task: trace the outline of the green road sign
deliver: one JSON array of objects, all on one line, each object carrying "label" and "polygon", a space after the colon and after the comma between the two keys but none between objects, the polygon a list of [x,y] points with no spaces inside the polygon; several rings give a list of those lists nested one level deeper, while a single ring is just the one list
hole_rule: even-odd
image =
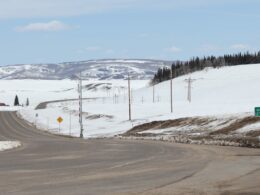
[{"label": "green road sign", "polygon": [[260,107],[255,107],[255,116],[260,117]]}]

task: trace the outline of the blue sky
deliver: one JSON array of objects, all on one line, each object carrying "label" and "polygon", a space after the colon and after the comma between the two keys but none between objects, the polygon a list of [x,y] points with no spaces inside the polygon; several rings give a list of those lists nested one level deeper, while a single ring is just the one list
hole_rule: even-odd
[{"label": "blue sky", "polygon": [[108,58],[131,58],[177,60],[186,60],[193,56],[216,55],[249,51],[253,52],[260,50],[260,0],[254,0],[138,0],[14,0],[0,1],[0,65],[28,63],[49,63]]}]

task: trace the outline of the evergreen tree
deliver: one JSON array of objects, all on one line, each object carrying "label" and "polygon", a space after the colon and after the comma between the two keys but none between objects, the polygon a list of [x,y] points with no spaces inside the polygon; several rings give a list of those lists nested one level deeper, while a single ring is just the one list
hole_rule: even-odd
[{"label": "evergreen tree", "polygon": [[[260,51],[251,55],[249,52],[243,53],[245,54],[240,53],[232,55],[226,55],[218,57],[212,56],[205,57],[201,58],[197,57],[192,58],[188,61],[184,62],[183,61],[179,61],[173,62],[172,66],[171,67],[173,74],[173,78],[180,76],[197,71],[199,71],[209,67],[218,68],[225,66],[233,66],[238,65],[255,64],[260,63]],[[151,82],[152,85],[165,81],[170,79],[170,69],[164,67],[159,69],[158,70]]]},{"label": "evergreen tree", "polygon": [[18,96],[16,94],[14,102],[14,106],[19,106],[20,105],[19,102]]}]

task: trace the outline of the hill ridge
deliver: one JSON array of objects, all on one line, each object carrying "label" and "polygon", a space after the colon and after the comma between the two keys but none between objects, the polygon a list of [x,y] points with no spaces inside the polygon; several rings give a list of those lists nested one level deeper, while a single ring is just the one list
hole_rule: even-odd
[{"label": "hill ridge", "polygon": [[8,80],[15,79],[35,79],[54,80],[71,79],[75,79],[80,72],[82,72],[82,78],[85,79],[108,80],[117,79],[126,79],[129,71],[133,79],[140,80],[144,80],[151,79],[160,67],[172,65],[170,61],[157,60],[139,59],[102,59],[100,60],[91,60],[70,62],[56,63],[24,64],[14,65],[0,66],[0,79],[4,79]]}]

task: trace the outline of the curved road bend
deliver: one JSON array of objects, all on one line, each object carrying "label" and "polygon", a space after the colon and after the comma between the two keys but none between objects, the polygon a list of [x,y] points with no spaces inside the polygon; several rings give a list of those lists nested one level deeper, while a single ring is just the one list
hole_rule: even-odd
[{"label": "curved road bend", "polygon": [[14,112],[0,112],[0,140],[19,140],[24,144],[20,148],[0,153],[0,195],[6,195],[59,194],[63,195],[80,194],[84,195],[101,194],[111,195],[134,194],[219,194],[237,194],[241,193],[256,194],[260,191],[260,167],[259,150],[240,148],[236,148],[205,146],[196,146],[148,141],[128,141],[112,139],[103,140],[84,140],[56,136],[35,129],[17,117]]},{"label": "curved road bend", "polygon": [[[55,100],[43,102],[39,103],[35,108],[35,110],[45,109],[46,108],[48,104],[54,103],[69,102],[74,101],[78,101],[78,99],[66,99],[62,100]],[[99,98],[83,98],[83,100],[94,100]]]}]

